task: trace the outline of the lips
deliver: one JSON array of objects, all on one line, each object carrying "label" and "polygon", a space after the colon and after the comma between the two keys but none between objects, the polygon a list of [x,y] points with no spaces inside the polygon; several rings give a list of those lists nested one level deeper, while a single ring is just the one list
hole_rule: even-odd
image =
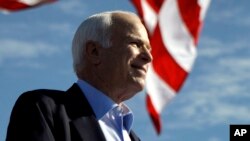
[{"label": "lips", "polygon": [[140,65],[132,64],[131,67],[135,69],[143,71],[145,74],[147,71],[148,70],[144,67]]}]

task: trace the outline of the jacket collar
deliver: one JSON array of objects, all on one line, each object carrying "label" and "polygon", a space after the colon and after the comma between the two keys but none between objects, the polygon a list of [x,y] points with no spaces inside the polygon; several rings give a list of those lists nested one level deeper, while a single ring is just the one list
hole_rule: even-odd
[{"label": "jacket collar", "polygon": [[65,106],[70,120],[70,125],[72,130],[74,130],[77,134],[74,140],[89,141],[89,140],[94,141],[105,141],[105,138],[99,125],[97,119],[96,121],[95,115],[90,105],[80,89],[77,84],[73,84],[73,86],[67,90],[65,100]]},{"label": "jacket collar", "polygon": [[65,98],[66,108],[69,118],[73,120],[78,118],[81,117],[87,117],[94,116],[95,118],[95,115],[91,107],[86,98],[77,84],[75,84],[77,83],[73,84],[71,88],[70,88],[65,92],[67,93]]}]

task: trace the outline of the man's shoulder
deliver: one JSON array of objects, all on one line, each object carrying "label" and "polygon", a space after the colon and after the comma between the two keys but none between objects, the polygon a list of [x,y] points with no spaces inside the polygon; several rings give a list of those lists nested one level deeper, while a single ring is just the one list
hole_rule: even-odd
[{"label": "man's shoulder", "polygon": [[20,95],[22,96],[19,97],[32,98],[30,99],[34,98],[34,99],[38,98],[49,97],[54,99],[59,98],[65,94],[66,92],[61,90],[47,89],[37,89],[35,90],[27,91]]},{"label": "man's shoulder", "polygon": [[28,91],[20,95],[17,101],[17,103],[35,104],[39,104],[43,103],[48,104],[54,103],[52,104],[58,104],[63,103],[64,98],[66,94],[66,92],[65,91],[49,89],[38,89],[34,90]]}]

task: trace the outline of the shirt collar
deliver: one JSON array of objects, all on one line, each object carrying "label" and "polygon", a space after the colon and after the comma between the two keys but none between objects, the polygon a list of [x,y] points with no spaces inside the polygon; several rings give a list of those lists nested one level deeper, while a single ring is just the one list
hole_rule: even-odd
[{"label": "shirt collar", "polygon": [[103,93],[86,82],[87,81],[82,80],[78,80],[77,83],[80,88],[83,92],[88,101],[92,108],[94,112],[96,117],[98,120],[103,117],[106,113],[116,105],[112,100]]},{"label": "shirt collar", "polygon": [[125,129],[129,132],[130,132],[132,126],[133,120],[133,114],[132,112],[126,104],[122,103],[120,105],[115,108],[116,109],[122,114],[123,125]]},{"label": "shirt collar", "polygon": [[123,124],[124,128],[128,131],[131,129],[133,120],[133,114],[132,112],[126,104],[122,103],[118,105],[111,99],[102,92],[91,85],[85,81],[79,79],[77,82],[78,85],[84,94],[92,108],[97,119],[100,120],[104,115],[112,110],[121,113],[123,118]]}]

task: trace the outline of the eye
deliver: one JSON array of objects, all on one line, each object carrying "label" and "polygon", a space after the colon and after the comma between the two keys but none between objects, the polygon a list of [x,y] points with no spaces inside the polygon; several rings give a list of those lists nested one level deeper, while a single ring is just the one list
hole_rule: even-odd
[{"label": "eye", "polygon": [[133,47],[140,48],[142,47],[140,43],[138,42],[130,42],[130,43]]}]

